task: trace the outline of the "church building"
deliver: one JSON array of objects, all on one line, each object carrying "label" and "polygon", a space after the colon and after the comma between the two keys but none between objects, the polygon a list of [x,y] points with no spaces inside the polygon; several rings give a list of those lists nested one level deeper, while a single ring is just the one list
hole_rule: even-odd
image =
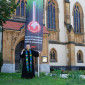
[{"label": "church building", "polygon": [[[43,0],[44,4],[43,2],[43,49],[39,56],[40,68],[40,72],[50,72],[50,70],[55,70],[53,69],[59,70],[57,69],[64,70],[85,70],[85,15],[85,1],[83,0]],[[24,47],[25,28],[26,16],[26,12],[27,0],[16,0],[16,3],[19,4],[13,15],[11,15],[11,18],[7,21],[6,22],[3,27],[4,30],[3,35],[3,61],[2,72],[7,72],[11,73],[16,72],[21,69],[21,64],[20,53],[21,51]],[[34,59],[35,67],[35,71],[37,68],[37,59]]]}]

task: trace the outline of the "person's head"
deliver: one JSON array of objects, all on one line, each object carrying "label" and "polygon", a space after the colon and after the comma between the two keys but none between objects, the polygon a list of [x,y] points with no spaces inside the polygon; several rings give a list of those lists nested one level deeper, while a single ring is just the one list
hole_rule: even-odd
[{"label": "person's head", "polygon": [[27,43],[26,48],[27,50],[31,49],[30,45],[28,44]]}]

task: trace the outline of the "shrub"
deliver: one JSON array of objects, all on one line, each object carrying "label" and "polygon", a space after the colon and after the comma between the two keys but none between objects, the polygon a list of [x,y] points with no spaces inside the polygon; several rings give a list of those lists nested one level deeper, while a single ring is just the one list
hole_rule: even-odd
[{"label": "shrub", "polygon": [[40,75],[41,77],[46,76],[45,73],[46,72],[40,72]]},{"label": "shrub", "polygon": [[74,79],[80,79],[80,75],[84,74],[81,72],[83,71],[71,71],[70,73],[69,71],[69,76],[67,77]]},{"label": "shrub", "polygon": [[83,72],[83,75],[85,75],[85,69]]},{"label": "shrub", "polygon": [[0,51],[0,71],[1,73],[1,68],[3,64],[2,53]]},{"label": "shrub", "polygon": [[59,77],[60,77],[60,74],[62,74],[62,70],[57,70],[56,72],[56,76]]},{"label": "shrub", "polygon": [[62,74],[62,70],[58,70],[54,69],[54,71],[52,71],[52,76],[60,77],[60,74]]},{"label": "shrub", "polygon": [[63,74],[69,74],[70,71],[64,71]]}]

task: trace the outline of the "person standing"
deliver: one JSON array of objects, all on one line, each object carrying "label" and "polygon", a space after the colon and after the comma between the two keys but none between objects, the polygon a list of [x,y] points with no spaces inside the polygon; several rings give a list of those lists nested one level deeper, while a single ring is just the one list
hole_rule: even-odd
[{"label": "person standing", "polygon": [[23,63],[22,67],[22,71],[21,78],[28,78],[26,79],[31,78],[35,77],[34,64],[33,57],[38,57],[39,55],[40,54],[36,51],[32,50],[29,44],[27,44],[26,47],[26,49],[23,49],[20,56],[22,59],[22,63]]}]

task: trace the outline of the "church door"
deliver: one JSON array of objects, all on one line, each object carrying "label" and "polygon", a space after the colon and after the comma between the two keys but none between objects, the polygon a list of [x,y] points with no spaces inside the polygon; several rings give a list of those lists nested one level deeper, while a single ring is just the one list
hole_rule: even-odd
[{"label": "church door", "polygon": [[19,42],[16,47],[15,52],[15,70],[16,72],[20,72],[22,68],[22,61],[20,57],[20,54],[22,50],[24,47],[24,40],[20,42]]}]

